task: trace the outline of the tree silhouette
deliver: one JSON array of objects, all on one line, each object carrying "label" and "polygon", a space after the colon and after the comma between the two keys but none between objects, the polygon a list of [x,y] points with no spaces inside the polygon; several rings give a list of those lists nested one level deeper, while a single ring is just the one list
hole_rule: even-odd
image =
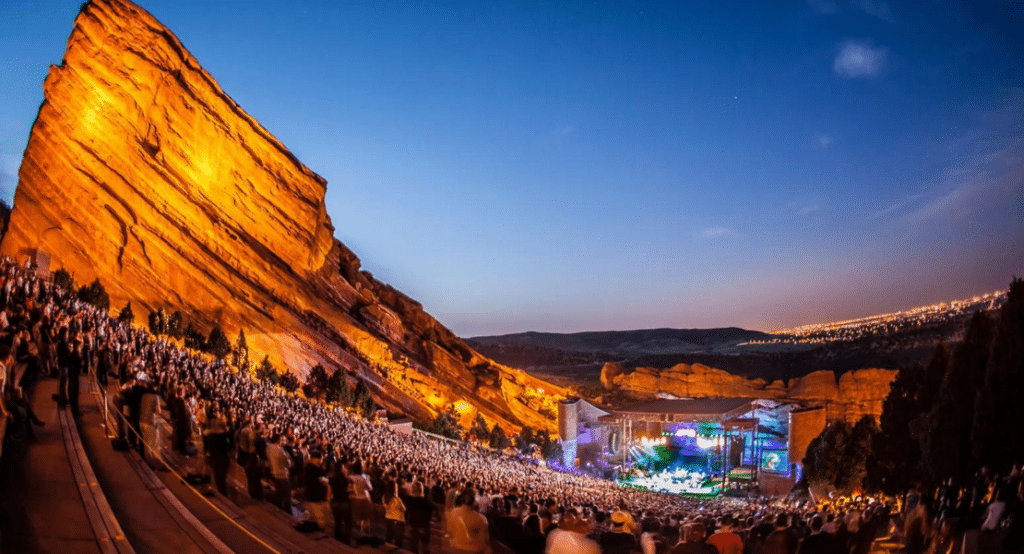
[{"label": "tree silhouette", "polygon": [[328,383],[325,396],[325,400],[330,403],[335,405],[348,407],[352,405],[352,390],[345,375],[345,371],[341,369],[337,369],[331,376]]},{"label": "tree silhouette", "polygon": [[329,377],[324,366],[320,364],[317,364],[309,370],[302,388],[307,398],[314,399],[321,397],[327,390],[329,382]]},{"label": "tree silhouette", "polygon": [[100,282],[98,278],[91,283],[79,289],[77,295],[79,300],[90,304],[96,307],[106,311],[110,309],[110,301],[109,296]]},{"label": "tree silhouette", "polygon": [[240,330],[232,350],[231,364],[239,371],[248,371],[250,366],[249,353],[244,332],[241,328]]},{"label": "tree silhouette", "polygon": [[72,276],[65,268],[61,267],[54,272],[52,277],[54,285],[66,291],[70,292],[75,290],[76,285]]},{"label": "tree silhouette", "polygon": [[1021,422],[1024,422],[1024,405],[1019,396],[1024,389],[1024,280],[1015,277],[1010,284],[1006,303],[997,315],[995,333],[991,344],[990,355],[982,386],[978,392],[972,424],[972,453],[976,466],[990,465],[996,468],[1005,468],[1024,459],[1024,441],[1019,440]]},{"label": "tree silhouette", "polygon": [[202,351],[204,347],[204,336],[189,322],[184,330],[183,336],[184,340],[184,347],[195,350]]},{"label": "tree silhouette", "polygon": [[219,324],[215,324],[213,328],[210,332],[204,346],[204,351],[212,355],[218,359],[223,359],[231,352],[232,348],[230,341]]},{"label": "tree silhouette", "polygon": [[186,328],[184,324],[184,316],[180,310],[175,310],[170,316],[165,318],[166,325],[165,330],[166,334],[176,339],[182,339],[185,335]]},{"label": "tree silhouette", "polygon": [[117,318],[120,323],[124,324],[129,325],[133,324],[135,318],[132,307],[131,301],[129,300],[119,313]]}]

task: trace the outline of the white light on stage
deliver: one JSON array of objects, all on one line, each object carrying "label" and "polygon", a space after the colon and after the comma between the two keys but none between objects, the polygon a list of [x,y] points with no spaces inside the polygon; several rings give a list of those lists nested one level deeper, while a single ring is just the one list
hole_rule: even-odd
[{"label": "white light on stage", "polygon": [[694,438],[698,435],[695,429],[687,429],[681,428],[676,431],[675,434],[676,437],[689,437]]},{"label": "white light on stage", "polygon": [[723,443],[723,438],[719,436],[720,437],[709,437],[699,436],[696,440],[698,447],[702,449],[709,449],[715,447],[721,446]]}]

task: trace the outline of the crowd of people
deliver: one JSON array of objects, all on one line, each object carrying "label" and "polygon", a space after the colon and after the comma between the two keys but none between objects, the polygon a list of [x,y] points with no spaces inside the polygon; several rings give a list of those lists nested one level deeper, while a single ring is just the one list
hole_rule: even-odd
[{"label": "crowd of people", "polygon": [[[858,503],[824,509],[810,500],[794,504],[775,499],[699,499],[623,487],[610,481],[547,469],[530,460],[417,434],[408,435],[329,406],[284,393],[220,361],[186,349],[167,337],[156,337],[82,301],[25,266],[4,258],[0,263],[0,319],[3,409],[11,437],[29,437],[38,422],[23,391],[39,378],[58,377],[60,391],[53,400],[78,414],[81,374],[91,374],[104,387],[111,378],[120,384],[111,404],[120,417],[119,432],[125,443],[134,443],[154,467],[164,463],[159,418],[165,412],[170,423],[169,448],[183,458],[193,460],[192,477],[209,476],[211,489],[226,494],[230,469],[237,466],[245,476],[247,495],[267,499],[290,514],[297,504],[305,506],[311,530],[318,528],[347,543],[384,529],[382,540],[424,554],[441,547],[455,554],[477,554],[498,549],[519,554],[576,554],[584,552],[616,554],[825,552],[866,553],[875,538],[890,531],[890,521],[899,518],[890,505]],[[431,539],[434,524],[443,529],[444,545]],[[1017,508],[1004,508],[997,519],[1001,522]],[[939,537],[939,531],[922,525],[921,530]]]}]

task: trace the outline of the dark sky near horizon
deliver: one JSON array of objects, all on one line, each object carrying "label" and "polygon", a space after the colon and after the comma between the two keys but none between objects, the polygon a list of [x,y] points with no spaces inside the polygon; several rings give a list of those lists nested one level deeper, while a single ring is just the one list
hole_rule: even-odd
[{"label": "dark sky near horizon", "polygon": [[[462,336],[538,330],[560,332],[638,328],[736,326],[763,330],[879,313],[1005,288],[1013,275],[1024,275],[1024,14],[1020,2],[901,2],[882,0],[820,0],[781,2],[433,2],[142,0],[138,3],[167,25],[234,99],[329,183],[326,203],[339,237],[375,276],[422,302],[427,311]],[[0,7],[0,197],[12,201],[20,158],[39,105],[48,64],[59,63],[81,1],[8,0]]]}]

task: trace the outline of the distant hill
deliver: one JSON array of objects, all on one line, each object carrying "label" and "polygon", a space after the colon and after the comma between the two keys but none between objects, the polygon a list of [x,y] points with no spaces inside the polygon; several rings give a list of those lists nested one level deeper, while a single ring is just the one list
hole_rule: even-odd
[{"label": "distant hill", "polygon": [[518,345],[576,353],[600,353],[626,356],[661,355],[712,351],[730,348],[744,342],[772,340],[773,336],[763,332],[746,330],[735,327],[707,329],[675,329],[665,328],[641,330],[558,333],[531,332],[494,336],[481,336],[468,339],[477,344],[493,346],[502,345]]},{"label": "distant hill", "polygon": [[572,333],[568,334],[531,332],[470,338],[467,342],[479,352],[506,365],[521,368],[538,377],[571,387],[589,389],[597,395],[601,368],[605,362],[616,362],[628,368],[645,367],[664,369],[680,363],[691,364],[699,363],[747,378],[789,379],[825,369],[839,373],[864,368],[899,369],[928,361],[938,341],[956,342],[960,340],[966,323],[975,312],[996,310],[1005,300],[1005,290],[970,298],[845,321],[803,326],[770,334],[733,327],[710,329],[661,329]]}]

